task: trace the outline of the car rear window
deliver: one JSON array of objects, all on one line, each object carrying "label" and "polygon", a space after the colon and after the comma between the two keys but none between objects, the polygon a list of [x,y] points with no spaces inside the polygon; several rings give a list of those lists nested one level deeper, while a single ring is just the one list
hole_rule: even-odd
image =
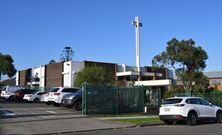
[{"label": "car rear window", "polygon": [[52,92],[56,92],[60,89],[58,88],[54,88],[50,91]]},{"label": "car rear window", "polygon": [[36,95],[41,95],[45,94],[45,92],[40,92]]},{"label": "car rear window", "polygon": [[63,92],[69,92],[74,93],[80,89],[67,88],[66,88],[61,91]]},{"label": "car rear window", "polygon": [[179,103],[183,100],[179,98],[176,99],[167,99],[162,103],[165,104],[174,104]]}]

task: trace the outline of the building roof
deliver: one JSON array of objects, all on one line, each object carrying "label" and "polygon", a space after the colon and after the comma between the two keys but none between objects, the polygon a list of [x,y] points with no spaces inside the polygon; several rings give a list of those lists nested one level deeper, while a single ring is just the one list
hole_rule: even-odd
[{"label": "building roof", "polygon": [[204,75],[205,75],[209,78],[222,78],[222,71],[212,71],[210,72],[205,72]]}]

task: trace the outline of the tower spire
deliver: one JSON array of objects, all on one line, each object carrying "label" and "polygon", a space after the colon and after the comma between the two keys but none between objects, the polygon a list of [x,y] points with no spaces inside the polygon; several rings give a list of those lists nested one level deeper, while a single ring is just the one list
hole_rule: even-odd
[{"label": "tower spire", "polygon": [[141,79],[140,63],[140,36],[139,27],[142,27],[142,24],[139,20],[139,16],[136,16],[135,19],[135,21],[133,21],[133,25],[135,26],[136,36],[136,61],[137,71],[139,74],[138,81],[142,80]]}]

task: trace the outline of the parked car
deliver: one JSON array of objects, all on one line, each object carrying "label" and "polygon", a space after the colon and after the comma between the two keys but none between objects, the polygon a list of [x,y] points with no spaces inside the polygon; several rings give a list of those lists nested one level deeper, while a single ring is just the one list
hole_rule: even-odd
[{"label": "parked car", "polygon": [[1,97],[7,99],[5,100],[10,100],[14,98],[15,94],[14,92],[20,89],[23,89],[23,87],[17,86],[7,86],[3,87],[3,88],[1,92]]},{"label": "parked car", "polygon": [[159,114],[160,120],[164,121],[167,124],[172,124],[177,121],[186,121],[188,125],[194,125],[198,123],[198,121],[205,120],[213,120],[219,123],[221,123],[222,121],[222,108],[217,106],[213,105],[206,100],[198,97],[176,97],[172,98],[169,98],[164,101],[161,106],[159,110]]},{"label": "parked car", "polygon": [[46,93],[44,92],[35,91],[29,94],[25,94],[23,98],[23,100],[31,102],[40,102],[41,98],[42,95]]},{"label": "parked car", "polygon": [[78,90],[76,93],[68,94],[63,96],[62,101],[62,105],[68,108],[70,108],[74,107],[75,110],[80,111],[82,110],[82,90]]},{"label": "parked car", "polygon": [[22,101],[25,94],[30,94],[37,91],[34,90],[25,88],[26,89],[20,89],[14,92],[15,94],[14,99],[17,101]]},{"label": "parked car", "polygon": [[64,95],[77,92],[79,89],[80,88],[61,87],[56,87],[51,91],[49,93],[48,98],[48,102],[54,104],[52,105],[57,106],[61,104],[61,101]]}]

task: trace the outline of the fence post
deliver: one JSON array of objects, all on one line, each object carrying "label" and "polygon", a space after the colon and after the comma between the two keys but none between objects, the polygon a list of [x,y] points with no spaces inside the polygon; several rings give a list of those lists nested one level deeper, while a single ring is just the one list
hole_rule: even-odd
[{"label": "fence post", "polygon": [[117,114],[119,114],[119,87],[117,85],[116,89],[117,87]]},{"label": "fence post", "polygon": [[159,87],[158,92],[158,107],[160,107],[161,103],[161,89]]},{"label": "fence post", "polygon": [[144,98],[145,96],[144,95],[145,91],[144,93],[145,89],[144,86],[138,86],[135,88],[139,90],[136,91],[139,91],[139,98],[138,96],[139,100],[138,98],[139,102],[139,111],[144,112],[145,110],[144,106],[145,108],[144,103]]},{"label": "fence post", "polygon": [[82,102],[83,100],[82,105],[82,114],[85,115],[87,114],[87,96],[86,83],[83,83],[82,86],[82,100],[83,98]]}]

